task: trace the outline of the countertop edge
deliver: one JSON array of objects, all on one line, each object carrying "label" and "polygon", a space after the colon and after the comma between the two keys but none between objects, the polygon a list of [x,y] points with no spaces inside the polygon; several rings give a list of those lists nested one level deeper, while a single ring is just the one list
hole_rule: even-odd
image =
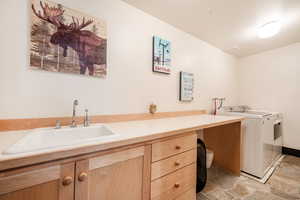
[{"label": "countertop edge", "polygon": [[139,144],[143,145],[143,144],[151,141],[182,134],[207,128],[229,124],[243,121],[245,119],[242,117],[231,120],[227,120],[220,122],[211,123],[203,125],[187,128],[174,130],[172,131],[150,134],[146,136],[135,137],[123,140],[115,141],[107,143],[95,144],[87,146],[79,147],[74,147],[73,149],[59,150],[54,151],[45,153],[38,153],[35,155],[30,155],[22,157],[7,159],[0,160],[0,171],[10,170],[22,167],[50,162],[56,160],[60,160],[74,157],[78,157],[82,155],[104,151],[107,151],[111,149],[119,148],[131,145]]}]

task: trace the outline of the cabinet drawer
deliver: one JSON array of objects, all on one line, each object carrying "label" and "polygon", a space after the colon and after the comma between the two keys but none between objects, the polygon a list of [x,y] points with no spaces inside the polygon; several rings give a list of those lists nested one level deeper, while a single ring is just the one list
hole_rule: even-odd
[{"label": "cabinet drawer", "polygon": [[184,193],[184,192],[194,188],[196,187],[196,164],[192,164],[192,165],[187,166],[173,173],[156,180],[151,183],[151,200],[160,200],[173,199],[178,197]]},{"label": "cabinet drawer", "polygon": [[191,189],[178,197],[173,200],[196,200],[196,189],[194,188],[192,189]]},{"label": "cabinet drawer", "polygon": [[192,149],[192,150],[179,154],[163,160],[158,161],[152,164],[151,169],[152,167],[151,176],[151,180],[153,180],[170,173],[176,170],[196,162],[196,157],[197,153],[196,149]]},{"label": "cabinet drawer", "polygon": [[192,135],[185,136],[173,139],[152,144],[152,162],[154,162],[168,157],[174,155],[196,148],[197,142],[197,136],[196,134],[192,134]]}]

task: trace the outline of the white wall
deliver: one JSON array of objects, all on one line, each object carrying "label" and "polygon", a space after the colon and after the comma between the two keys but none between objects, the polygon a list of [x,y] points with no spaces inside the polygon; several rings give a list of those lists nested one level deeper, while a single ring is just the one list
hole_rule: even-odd
[{"label": "white wall", "polygon": [[[0,7],[0,22],[1,26],[0,41],[0,119],[9,118],[24,118],[58,116],[71,116],[72,102],[76,97],[79,101],[81,112],[85,107],[89,108],[92,115],[99,114],[134,113],[147,112],[148,103],[154,102],[158,105],[159,111],[168,111],[211,108],[211,98],[216,96],[227,97],[227,104],[235,104],[237,99],[236,93],[237,81],[236,59],[228,55],[204,42],[134,8],[119,0],[54,0],[63,5],[106,20],[108,25],[108,75],[106,79],[91,78],[73,75],[28,70],[29,24],[30,3],[26,0],[1,0]],[[172,54],[173,64],[172,75],[165,75],[152,73],[152,35],[157,35],[172,41]],[[191,103],[182,103],[178,101],[179,70],[195,73],[195,100]]]},{"label": "white wall", "polygon": [[300,150],[299,142],[300,140],[300,123],[299,125],[300,104],[300,42],[292,45],[245,58],[239,60],[239,84],[240,82],[239,94],[240,98],[238,103],[249,105],[255,108],[263,109],[282,112],[284,116],[284,146]]}]

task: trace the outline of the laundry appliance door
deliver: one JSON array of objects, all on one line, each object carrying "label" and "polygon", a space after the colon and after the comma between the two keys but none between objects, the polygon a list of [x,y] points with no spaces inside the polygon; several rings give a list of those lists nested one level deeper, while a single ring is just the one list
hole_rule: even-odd
[{"label": "laundry appliance door", "polygon": [[263,149],[262,140],[263,142],[262,133],[263,124],[261,118],[246,118],[243,123],[243,127],[244,131],[243,134],[243,138],[242,145],[243,143],[242,154],[243,155],[242,162],[242,171],[246,172],[247,173],[258,177],[262,177],[263,175]]},{"label": "laundry appliance door", "polygon": [[270,116],[266,116],[268,117],[264,117],[262,122],[263,124],[262,135],[263,133],[263,170],[262,168],[263,176],[271,166],[272,165],[275,158],[274,148],[274,121],[272,117]]}]

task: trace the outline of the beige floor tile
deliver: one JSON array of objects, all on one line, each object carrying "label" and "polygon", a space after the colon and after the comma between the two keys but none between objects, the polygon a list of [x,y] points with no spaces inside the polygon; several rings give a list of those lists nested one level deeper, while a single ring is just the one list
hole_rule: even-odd
[{"label": "beige floor tile", "polygon": [[238,177],[215,166],[208,170],[208,182],[205,188],[201,193],[197,195],[197,200],[300,200],[300,158],[295,157],[291,156],[286,156],[280,165],[275,171],[271,177],[266,184],[264,184],[242,176]]}]

